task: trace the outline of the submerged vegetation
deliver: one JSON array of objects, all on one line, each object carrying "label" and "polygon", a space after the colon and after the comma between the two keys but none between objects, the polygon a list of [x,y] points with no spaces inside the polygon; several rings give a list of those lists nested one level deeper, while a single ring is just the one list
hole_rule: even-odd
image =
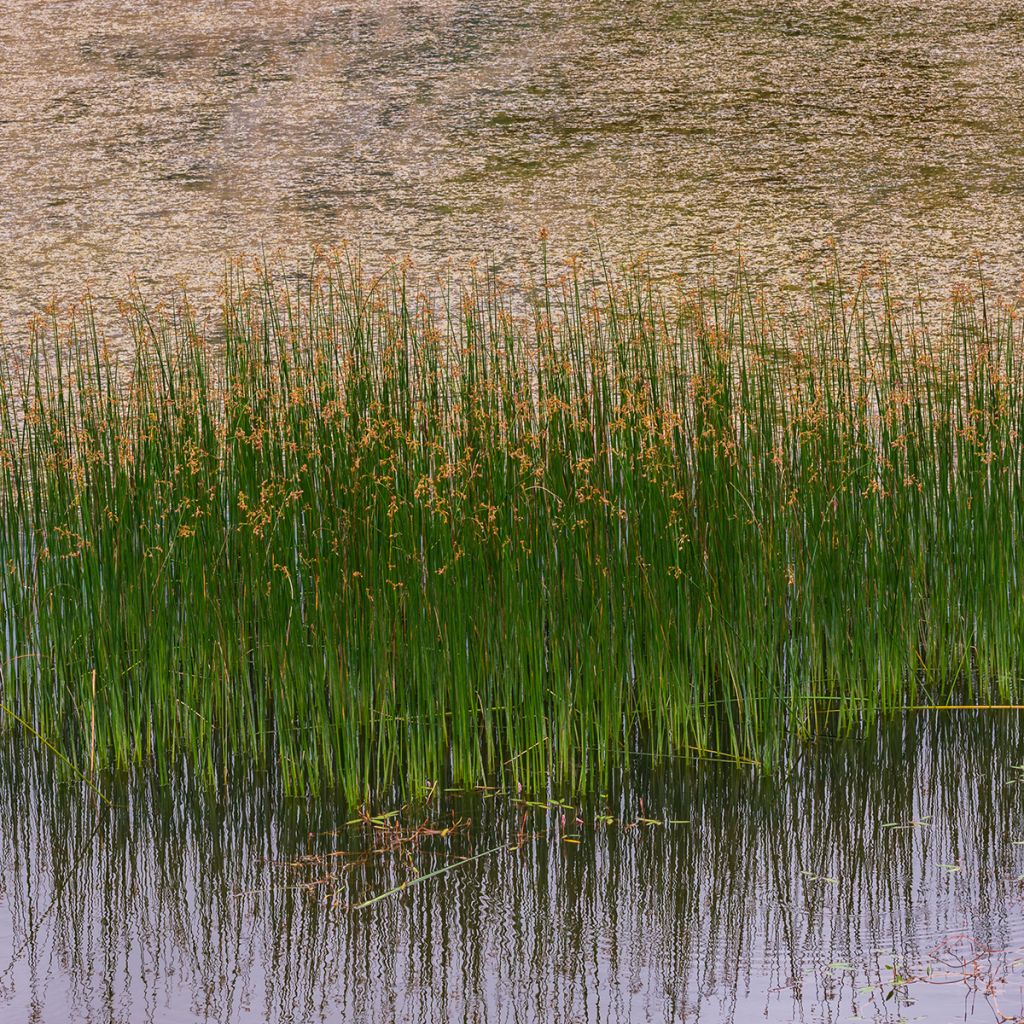
[{"label": "submerged vegetation", "polygon": [[881,711],[923,704],[1015,701],[1021,690],[1024,375],[1020,319],[979,290],[960,290],[944,308],[897,303],[884,283],[834,278],[786,307],[769,301],[746,279],[657,282],[639,265],[612,274],[574,265],[540,271],[529,288],[509,288],[488,272],[416,290],[401,267],[373,279],[344,257],[323,257],[299,280],[232,267],[218,317],[200,323],[187,306],[152,311],[137,297],[123,308],[135,349],[129,361],[110,355],[90,309],[36,324],[26,357],[9,356],[0,384],[0,666],[3,706],[83,768],[187,757],[212,774],[236,756],[277,764],[292,791],[340,784],[353,796],[394,784],[416,789],[440,778],[462,785],[493,775],[534,787],[550,775],[593,779],[631,756],[709,752],[764,759],[798,736],[850,728]]}]

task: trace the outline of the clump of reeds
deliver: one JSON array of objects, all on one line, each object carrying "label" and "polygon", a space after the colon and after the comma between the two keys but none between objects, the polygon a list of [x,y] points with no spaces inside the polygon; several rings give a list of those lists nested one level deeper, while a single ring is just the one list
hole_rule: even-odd
[{"label": "clump of reeds", "polygon": [[90,310],[36,326],[28,359],[9,361],[0,386],[0,537],[3,703],[84,767],[188,755],[213,773],[231,755],[276,761],[294,790],[339,782],[352,792],[443,777],[462,784],[495,773],[531,784],[551,773],[591,778],[638,748],[654,755],[706,750],[761,757],[800,733],[847,728],[878,711],[912,704],[1007,699],[1019,694],[1024,630],[1021,458],[1024,382],[1018,358],[1021,325],[1011,310],[962,289],[944,309],[900,308],[885,288],[834,279],[788,310],[773,307],[746,281],[656,284],[641,267],[595,277],[576,266],[541,272],[530,290],[506,288],[492,273],[414,293],[402,268],[369,280],[350,259],[325,257],[297,284],[233,267],[215,323],[200,325],[187,307],[153,313],[137,297],[123,309],[136,351],[130,362],[107,356]]}]

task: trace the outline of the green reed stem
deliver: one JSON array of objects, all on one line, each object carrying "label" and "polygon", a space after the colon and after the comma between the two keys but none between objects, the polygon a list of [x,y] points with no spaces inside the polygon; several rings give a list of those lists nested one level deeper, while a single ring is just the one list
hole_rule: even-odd
[{"label": "green reed stem", "polygon": [[370,279],[353,260],[326,257],[290,286],[265,270],[228,273],[219,315],[202,329],[188,306],[156,313],[136,295],[123,309],[134,359],[111,357],[90,308],[35,324],[26,357],[8,356],[0,381],[0,687],[10,714],[60,745],[71,762],[114,766],[187,757],[213,776],[234,756],[276,763],[294,792],[341,784],[354,799],[391,785],[415,789],[441,777],[469,784],[492,774],[532,787],[551,776],[592,781],[639,749],[661,756],[709,750],[764,761],[801,736],[853,727],[901,706],[1014,703],[1021,694],[1024,379],[1019,363],[1020,319],[965,289],[944,306],[901,305],[887,287],[835,278],[788,306],[773,304],[746,279],[658,284],[643,268],[546,267],[526,293],[482,272],[423,293],[400,268]]}]

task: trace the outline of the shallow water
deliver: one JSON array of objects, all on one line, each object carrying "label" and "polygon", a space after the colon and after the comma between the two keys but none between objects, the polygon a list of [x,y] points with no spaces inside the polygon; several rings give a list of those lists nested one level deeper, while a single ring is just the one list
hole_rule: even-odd
[{"label": "shallow water", "polygon": [[888,253],[908,279],[943,293],[977,246],[1001,287],[1016,289],[1024,264],[1024,11],[1014,0],[911,0],[623,3],[479,2],[256,3],[246,0],[152,4],[131,0],[7,0],[0,27],[0,317],[9,325],[52,294],[71,299],[88,283],[101,295],[122,294],[128,272],[137,272],[148,293],[161,293],[182,273],[201,291],[217,279],[226,253],[263,247],[292,256],[349,238],[373,256],[412,253],[424,263],[481,256],[508,266],[536,250],[538,230],[547,227],[557,252],[602,242],[612,254],[649,249],[665,267],[685,267],[717,248],[745,247],[755,265],[787,279],[819,268],[828,238],[835,237],[848,263]]},{"label": "shallow water", "polygon": [[[817,272],[834,238],[847,264],[889,254],[903,278],[941,295],[978,249],[1001,290],[1017,290],[1024,263],[1024,11],[1010,0],[749,3],[305,3],[6,0],[0,25],[0,322],[8,333],[51,295],[69,301],[89,286],[108,304],[134,271],[148,295],[166,293],[183,274],[206,295],[229,254],[261,247],[290,259],[348,238],[374,259],[410,252],[422,266],[480,256],[509,269],[534,254],[544,228],[556,253],[601,244],[613,257],[648,249],[663,269],[687,268],[742,247],[754,266],[785,282]],[[335,801],[286,801],[273,781],[235,772],[216,795],[189,779],[104,779],[112,810],[18,743],[0,749],[0,1020],[54,1022],[329,1021],[996,1021],[1024,1013],[1024,829],[1020,819],[1024,730],[1015,711],[941,718],[912,717],[863,741],[824,742],[770,775],[713,763],[652,770],[641,757],[608,791],[541,807],[506,792],[437,795],[374,828]]]},{"label": "shallow water", "polygon": [[[162,788],[153,780],[105,780],[114,809],[99,809],[80,784],[57,783],[45,762],[9,745],[0,775],[0,1018],[15,1021],[594,1021],[995,1021],[1024,1012],[1024,831],[1021,821],[1024,733],[1015,711],[933,718],[917,715],[869,737],[808,749],[784,770],[765,774],[713,763],[654,770],[640,762],[604,794],[537,807],[508,792],[446,793],[405,809],[375,832],[337,802],[282,800],[273,783],[237,774],[216,797],[182,777]],[[353,906],[405,883],[416,883],[359,909]],[[415,833],[421,825],[448,835]]]}]

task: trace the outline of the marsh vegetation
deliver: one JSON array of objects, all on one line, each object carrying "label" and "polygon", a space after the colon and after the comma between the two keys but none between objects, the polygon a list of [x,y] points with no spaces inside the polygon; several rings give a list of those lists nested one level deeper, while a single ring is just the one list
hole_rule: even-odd
[{"label": "marsh vegetation", "polygon": [[200,322],[183,299],[174,308],[149,308],[139,294],[122,307],[133,359],[112,356],[90,307],[36,322],[29,352],[10,359],[0,378],[2,683],[7,712],[84,769],[187,758],[212,777],[238,756],[277,765],[290,793],[340,784],[350,797],[488,780],[537,788],[553,777],[586,787],[635,756],[715,755],[769,763],[790,744],[869,725],[878,714],[915,706],[1014,703],[1020,693],[1024,566],[1021,443],[1024,414],[1021,320],[978,285],[927,305],[892,296],[884,278],[831,276],[784,302],[763,294],[741,269],[720,278],[658,280],[640,263],[619,267],[541,261],[532,280],[510,284],[481,269],[428,281],[399,266],[371,278],[352,257],[334,253],[289,278],[259,265],[231,265],[217,316]]}]

